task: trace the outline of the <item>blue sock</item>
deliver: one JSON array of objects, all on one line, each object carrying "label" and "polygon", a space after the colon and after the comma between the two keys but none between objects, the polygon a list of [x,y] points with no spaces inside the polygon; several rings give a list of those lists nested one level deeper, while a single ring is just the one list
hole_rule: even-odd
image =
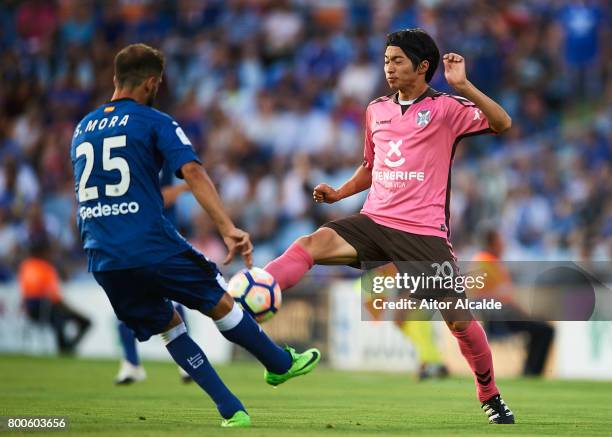
[{"label": "blue sock", "polygon": [[136,341],[134,333],[124,322],[119,322],[118,328],[120,341],[123,351],[123,355],[126,360],[130,363],[135,366],[139,366],[140,362],[136,347]]},{"label": "blue sock", "polygon": [[225,316],[215,322],[222,335],[228,340],[241,346],[247,350],[252,354],[265,366],[268,371],[278,374],[284,373],[292,366],[292,359],[289,353],[275,344],[249,314],[243,311],[239,306],[235,304],[231,311]]},{"label": "blue sock", "polygon": [[223,418],[230,419],[238,410],[247,411],[237,397],[227,388],[207,359],[205,355],[198,345],[193,341],[185,331],[185,325],[181,324],[171,329],[162,335],[166,342],[166,347],[169,352],[177,364],[186,371],[201,388],[212,398],[216,405],[219,412]]}]

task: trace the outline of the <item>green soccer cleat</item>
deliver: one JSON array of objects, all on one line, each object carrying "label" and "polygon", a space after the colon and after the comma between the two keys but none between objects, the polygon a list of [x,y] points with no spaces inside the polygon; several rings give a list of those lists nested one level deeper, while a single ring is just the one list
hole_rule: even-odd
[{"label": "green soccer cleat", "polygon": [[249,415],[245,411],[239,410],[229,419],[224,419],[221,423],[221,427],[231,427],[242,428],[251,426],[251,419]]},{"label": "green soccer cleat", "polygon": [[265,379],[268,384],[273,386],[277,386],[292,378],[309,373],[315,368],[321,357],[320,351],[315,348],[309,349],[302,353],[297,353],[293,348],[286,346],[285,349],[291,356],[292,360],[292,364],[288,371],[282,374],[276,374],[266,370],[264,374]]}]

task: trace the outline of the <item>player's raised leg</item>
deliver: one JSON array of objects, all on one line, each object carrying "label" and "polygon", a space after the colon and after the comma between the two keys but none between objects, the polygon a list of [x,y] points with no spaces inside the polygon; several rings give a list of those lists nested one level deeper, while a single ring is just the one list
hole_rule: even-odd
[{"label": "player's raised leg", "polygon": [[[331,265],[337,264],[342,265],[354,264],[358,259],[357,250],[333,229],[324,225],[312,234],[298,238],[281,256],[272,261],[263,268],[274,277],[283,291],[296,284],[314,264]],[[313,191],[313,199],[318,203],[333,203],[369,188],[372,181],[372,168],[362,165],[355,172],[352,177],[337,190],[326,184],[318,184]]]},{"label": "player's raised leg", "polygon": [[292,348],[288,347],[282,348],[275,344],[249,314],[243,311],[229,294],[224,293],[216,306],[207,314],[213,319],[217,327],[224,337],[230,341],[243,347],[256,357],[266,368],[265,377],[267,383],[271,385],[278,385],[291,378],[306,374],[315,368],[321,357],[320,352],[316,349],[309,349],[302,353],[298,353]]},{"label": "player's raised leg", "polygon": [[295,285],[311,269],[314,264],[331,265],[337,264],[342,265],[351,264],[357,260],[357,253],[354,247],[349,244],[332,229],[327,227],[321,227],[312,234],[298,238],[283,254],[266,265],[264,269],[274,277],[283,291]]}]

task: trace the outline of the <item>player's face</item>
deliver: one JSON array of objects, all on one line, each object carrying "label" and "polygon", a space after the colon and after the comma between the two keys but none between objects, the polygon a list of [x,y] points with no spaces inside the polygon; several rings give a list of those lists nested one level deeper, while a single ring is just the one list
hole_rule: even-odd
[{"label": "player's face", "polygon": [[391,89],[396,90],[404,89],[413,87],[418,80],[419,76],[412,61],[408,58],[400,47],[394,46],[388,46],[386,49],[384,59],[384,69],[386,79]]}]

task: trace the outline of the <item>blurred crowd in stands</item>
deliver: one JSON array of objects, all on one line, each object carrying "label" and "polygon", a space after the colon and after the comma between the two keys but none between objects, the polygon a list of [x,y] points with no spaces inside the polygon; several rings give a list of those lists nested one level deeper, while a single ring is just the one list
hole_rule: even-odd
[{"label": "blurred crowd in stands", "polygon": [[[364,110],[370,100],[389,93],[383,74],[384,36],[391,31],[420,26],[433,35],[443,53],[454,51],[466,57],[469,80],[502,104],[514,119],[511,131],[500,138],[491,136],[466,139],[459,145],[452,178],[452,241],[461,259],[475,251],[483,224],[498,226],[507,243],[506,259],[611,259],[612,253],[612,100],[611,12],[607,1],[550,0],[528,1],[440,0],[401,1],[397,0],[103,0],[4,0],[0,6],[0,279],[11,279],[31,242],[48,237],[53,243],[56,261],[65,277],[77,277],[85,271],[84,255],[75,226],[75,197],[68,150],[76,121],[112,95],[113,55],[126,44],[140,41],[164,50],[168,67],[156,106],[175,117],[190,138],[237,223],[251,233],[256,249],[255,263],[261,265],[282,252],[298,236],[312,231],[326,221],[358,211],[366,193],[333,205],[317,205],[310,200],[313,187],[322,181],[338,187],[362,162]],[[226,250],[203,212],[188,192],[180,198],[175,211],[179,229],[199,248],[218,261]],[[450,92],[440,67],[431,84],[437,90]]]}]

